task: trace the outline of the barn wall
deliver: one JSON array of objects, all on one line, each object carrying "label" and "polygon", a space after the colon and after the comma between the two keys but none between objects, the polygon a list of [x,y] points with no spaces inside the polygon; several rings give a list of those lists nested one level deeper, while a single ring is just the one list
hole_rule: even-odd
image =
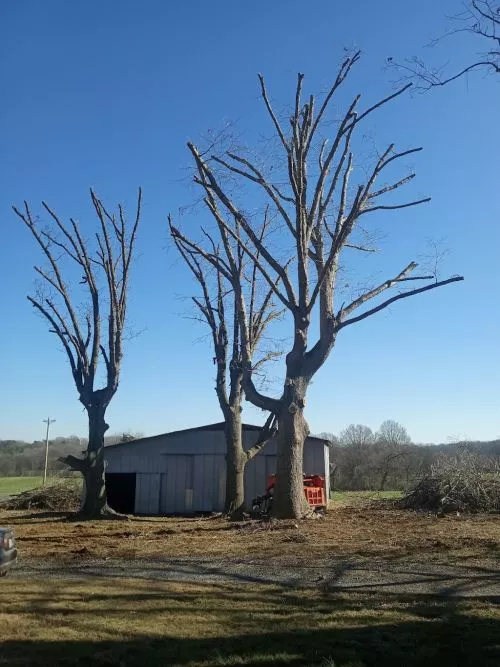
[{"label": "barn wall", "polygon": [[[135,513],[145,515],[199,512],[222,511],[224,505],[225,485],[225,438],[222,430],[206,431],[201,430],[154,437],[105,449],[106,473],[137,472]],[[277,444],[273,438],[260,454],[247,464],[245,476],[245,500],[249,505],[254,497],[264,494],[268,476],[275,473]],[[328,452],[322,441],[308,440],[304,449],[304,472],[312,474],[329,475]],[[251,447],[259,434],[254,431],[244,431],[243,437],[245,449]]]},{"label": "barn wall", "polygon": [[159,506],[160,493],[161,473],[138,473],[136,476],[136,486],[135,509],[135,514],[156,515],[160,513],[160,504]]}]

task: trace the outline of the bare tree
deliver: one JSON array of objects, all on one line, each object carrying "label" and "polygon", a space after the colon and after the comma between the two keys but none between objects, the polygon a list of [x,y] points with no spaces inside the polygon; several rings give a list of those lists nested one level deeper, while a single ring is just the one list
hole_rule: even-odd
[{"label": "bare tree", "polygon": [[340,448],[338,452],[339,462],[343,478],[343,484],[353,490],[360,490],[365,488],[371,488],[371,480],[368,479],[373,471],[372,456],[372,452],[375,439],[372,429],[367,426],[360,424],[351,424],[340,433],[339,438]]},{"label": "bare tree", "polygon": [[[72,217],[67,225],[44,201],[42,204],[52,224],[46,228],[41,228],[38,220],[32,213],[29,205],[25,200],[23,209],[12,207],[37,242],[48,264],[48,268],[34,267],[41,280],[41,285],[36,295],[27,297],[31,304],[49,323],[51,333],[55,334],[65,350],[79,398],[88,413],[89,433],[87,449],[82,460],[71,455],[64,460],[72,469],[82,472],[85,484],[85,496],[81,511],[83,517],[99,517],[113,514],[106,502],[104,467],[104,435],[108,428],[105,418],[106,410],[118,387],[123,348],[130,270],[140,217],[142,194],[139,190],[134,222],[129,230],[123,208],[119,205],[117,215],[109,213],[100,199],[90,190],[91,201],[99,222],[94,249],[85,238],[80,226]],[[80,287],[70,284],[68,276],[80,276]],[[82,289],[86,295],[84,307],[78,305]],[[101,368],[103,385],[98,387]]]},{"label": "bare tree", "polygon": [[487,73],[500,74],[500,0],[468,0],[463,4],[464,10],[452,17],[453,26],[444,36],[433,40],[432,45],[436,45],[444,39],[463,34],[469,34],[475,39],[478,45],[475,56],[472,61],[454,71],[449,72],[447,65],[432,67],[421,58],[413,56],[400,63],[395,62],[392,58],[388,58],[389,67],[396,68],[401,75],[398,83],[413,81],[417,90],[422,91],[446,85],[470,73],[478,70]]},{"label": "bare tree", "polygon": [[[238,315],[238,303],[235,298],[231,282],[222,272],[215,271],[215,278],[211,280],[211,276],[214,272],[212,265],[204,258],[202,249],[192,242],[175,227],[169,217],[170,233],[179,252],[201,289],[201,296],[191,297],[199,312],[202,322],[208,324],[211,334],[216,372],[216,394],[224,417],[226,446],[226,474],[225,513],[233,519],[240,519],[245,508],[244,477],[246,464],[260,452],[276,433],[276,418],[271,412],[255,443],[248,451],[244,448],[241,417],[243,394],[243,362],[241,325]],[[267,362],[280,355],[275,351],[260,351],[264,334],[269,324],[280,316],[283,311],[275,306],[273,290],[267,287],[260,299],[260,275],[255,264],[248,262],[242,248],[233,242],[236,274],[241,285],[246,285],[246,289],[242,289],[241,299],[247,303],[245,328],[248,333],[248,350],[252,363],[252,372],[257,372]],[[218,262],[222,262],[221,250],[206,231],[211,251]],[[264,237],[269,222],[265,215],[260,235]]]},{"label": "bare tree", "polygon": [[409,453],[408,446],[412,441],[406,430],[402,425],[393,420],[385,420],[381,425],[379,430],[375,437],[379,453],[379,460],[378,467],[381,476],[380,481],[379,490],[384,491],[388,476],[395,464]]},{"label": "bare tree", "polygon": [[[203,190],[205,203],[217,224],[225,255],[223,260],[210,249],[205,251],[205,258],[231,282],[237,302],[242,341],[243,386],[246,398],[255,405],[276,415],[279,424],[278,437],[277,480],[272,512],[279,518],[300,517],[308,512],[303,491],[303,445],[309,430],[304,414],[307,389],[312,378],[329,356],[340,331],[371,316],[396,302],[463,279],[457,276],[403,291],[413,281],[434,280],[433,276],[414,275],[417,263],[412,261],[393,276],[374,286],[368,287],[338,307],[342,289],[336,278],[350,255],[372,251],[362,241],[363,222],[376,212],[399,210],[427,202],[428,197],[396,202],[391,197],[414,177],[413,173],[380,184],[380,179],[401,160],[418,152],[420,148],[397,151],[392,143],[378,157],[356,186],[350,187],[354,167],[353,140],[362,121],[403,93],[408,85],[360,111],[360,94],[341,113],[336,94],[360,56],[359,51],[345,59],[331,87],[318,107],[313,94],[302,102],[303,74],[298,75],[292,112],[287,125],[281,123],[272,106],[263,77],[259,77],[262,96],[281,154],[273,164],[262,164],[239,148],[222,155],[202,153],[191,143],[187,144],[196,163],[195,181]],[[276,398],[259,391],[254,382],[248,322],[233,250],[228,246],[231,239],[236,241],[248,258],[255,263],[272,291],[291,316],[293,342],[287,356],[282,394]],[[257,193],[262,194],[273,215],[277,215],[283,224],[277,250],[260,237],[252,215],[236,202],[239,192],[231,187],[228,175],[252,189],[245,193],[245,202]],[[331,118],[325,122],[334,100],[336,117],[340,113],[329,143],[322,130],[332,132]],[[367,303],[394,288],[399,288],[398,293],[363,310]],[[313,318],[315,339],[310,341]]]}]

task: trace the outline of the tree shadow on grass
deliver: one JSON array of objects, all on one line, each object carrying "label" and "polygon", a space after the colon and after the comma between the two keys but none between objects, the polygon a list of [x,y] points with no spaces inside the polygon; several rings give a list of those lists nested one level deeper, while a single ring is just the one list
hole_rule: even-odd
[{"label": "tree shadow on grass", "polygon": [[498,621],[464,617],[460,619],[447,618],[437,622],[428,621],[301,632],[273,632],[207,639],[194,639],[138,637],[128,642],[98,641],[74,641],[48,642],[10,641],[3,643],[0,653],[0,664],[12,667],[56,665],[71,667],[91,665],[122,667],[208,665],[253,665],[260,667],[275,665],[316,665],[333,664],[337,667],[416,667],[469,667],[476,665],[483,667],[497,667],[500,663],[500,649],[498,641],[500,626]]},{"label": "tree shadow on grass", "polygon": [[[470,601],[423,595],[331,594],[306,595],[299,591],[275,587],[199,586],[184,591],[179,587],[159,589],[145,587],[138,582],[129,582],[126,592],[111,587],[88,591],[85,583],[77,584],[60,581],[37,593],[19,590],[17,600],[4,606],[5,619],[13,613],[26,623],[26,636],[37,636],[29,624],[31,619],[54,628],[54,641],[4,640],[0,647],[0,665],[9,667],[42,666],[174,667],[232,665],[263,667],[268,665],[358,667],[498,667],[500,663],[500,617],[495,618],[494,600],[486,598]],[[79,638],[69,641],[66,633],[58,640],[58,627],[64,627]],[[113,624],[128,618],[130,622],[123,641],[123,626]],[[104,630],[110,639],[93,641],[92,636],[103,636]],[[135,614],[142,616],[142,625],[135,625]],[[217,630],[211,631],[211,623],[216,623]],[[120,632],[115,641],[112,637],[114,632]]]}]

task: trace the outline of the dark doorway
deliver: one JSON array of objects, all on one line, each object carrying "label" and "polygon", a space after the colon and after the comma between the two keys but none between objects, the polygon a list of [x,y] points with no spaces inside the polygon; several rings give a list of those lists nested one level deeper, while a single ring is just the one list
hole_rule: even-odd
[{"label": "dark doorway", "polygon": [[135,509],[136,481],[136,473],[106,473],[105,478],[107,501],[110,507],[117,512],[128,514],[133,514]]}]

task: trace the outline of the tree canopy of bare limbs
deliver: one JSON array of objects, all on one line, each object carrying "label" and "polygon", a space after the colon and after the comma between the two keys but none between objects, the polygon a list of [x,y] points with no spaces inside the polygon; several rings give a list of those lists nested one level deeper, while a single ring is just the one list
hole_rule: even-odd
[{"label": "tree canopy of bare limbs", "polygon": [[409,454],[408,446],[412,441],[405,427],[393,420],[385,420],[381,425],[376,436],[376,441],[378,452],[378,467],[380,474],[380,478],[379,491],[384,491],[390,471],[396,463]]},{"label": "tree canopy of bare limbs", "polygon": [[[130,272],[140,218],[142,195],[139,189],[135,215],[132,225],[128,226],[123,208],[119,205],[117,215],[108,212],[102,201],[91,191],[91,200],[98,222],[94,245],[87,240],[78,222],[71,218],[67,224],[43,201],[42,205],[50,220],[49,226],[43,228],[26,201],[22,209],[12,208],[34,237],[47,263],[46,267],[35,266],[35,270],[42,282],[35,296],[27,296],[30,303],[47,321],[51,330],[65,350],[78,396],[88,415],[89,433],[87,449],[82,459],[70,455],[64,460],[72,469],[82,472],[85,483],[85,497],[80,511],[83,517],[99,517],[113,514],[106,502],[104,470],[104,436],[108,426],[105,420],[106,410],[119,385],[125,327]],[[84,303],[80,305],[83,290]],[[76,276],[79,286],[73,283]]]},{"label": "tree canopy of bare limbs", "polygon": [[[222,272],[216,271],[194,244],[169,219],[170,233],[179,252],[198,284],[201,294],[192,298],[202,322],[208,325],[211,334],[216,372],[216,382],[215,389],[220,407],[224,417],[226,445],[226,474],[225,513],[234,519],[241,518],[245,504],[244,481],[245,465],[259,453],[275,433],[276,418],[272,413],[264,425],[254,445],[248,450],[244,448],[241,417],[243,394],[243,347],[242,327],[238,313],[238,302],[235,298],[231,282]],[[280,316],[282,311],[275,304],[274,291],[263,284],[257,266],[249,261],[242,249],[232,238],[228,238],[235,262],[235,270],[242,288],[240,298],[246,305],[244,326],[248,336],[248,354],[252,362],[252,370],[255,374],[269,361],[280,354],[276,350],[262,350],[263,336],[269,324]],[[222,262],[221,250],[209,233],[205,231],[213,256],[217,262]],[[268,224],[266,215],[259,236],[264,237]]]},{"label": "tree canopy of bare limbs", "polygon": [[[302,100],[304,74],[298,75],[291,114],[286,124],[281,122],[271,103],[263,76],[259,77],[262,97],[280,152],[273,164],[263,164],[243,150],[237,149],[221,154],[202,152],[192,143],[187,144],[196,164],[195,182],[203,191],[205,204],[216,223],[224,254],[219,255],[208,246],[193,243],[193,249],[223,275],[232,286],[237,303],[241,336],[243,383],[246,399],[259,407],[276,415],[278,423],[277,481],[272,511],[279,518],[300,517],[308,513],[303,492],[303,445],[309,430],[304,414],[307,389],[313,377],[326,361],[340,332],[401,300],[462,280],[459,276],[437,281],[433,277],[415,274],[415,261],[408,262],[394,275],[375,285],[362,290],[348,302],[338,303],[342,287],[337,279],[341,270],[352,256],[373,250],[363,244],[361,235],[373,214],[384,211],[388,214],[426,202],[429,198],[398,201],[391,198],[414,177],[412,173],[381,183],[387,172],[405,158],[418,152],[420,148],[397,151],[393,143],[386,147],[357,184],[350,183],[354,165],[353,140],[363,121],[402,94],[408,86],[362,109],[361,96],[357,95],[340,111],[339,90],[361,55],[358,51],[344,60],[330,89],[319,104],[313,95]],[[254,381],[251,357],[251,339],[237,260],[230,240],[235,240],[246,256],[255,264],[277,300],[287,309],[291,322],[291,341],[285,364],[285,375],[281,396],[274,397],[259,391]],[[243,202],[256,201],[261,194],[271,213],[282,223],[278,247],[259,235],[254,213],[245,210]],[[396,288],[397,292],[368,308],[367,303]],[[431,281],[420,287],[406,288],[420,280]],[[234,178],[241,187],[237,191],[228,177]],[[336,118],[334,127],[329,116],[333,108]]]},{"label": "tree canopy of bare limbs", "polygon": [[443,40],[463,34],[472,36],[477,44],[476,54],[472,61],[454,71],[450,71],[447,65],[432,67],[421,58],[413,56],[400,63],[394,62],[392,58],[388,58],[391,67],[396,69],[401,75],[399,82],[412,81],[416,90],[423,91],[446,85],[475,71],[482,71],[486,74],[491,73],[500,74],[500,0],[467,0],[462,6],[462,11],[451,17],[454,26],[443,36],[433,40],[432,45],[436,45]]}]

